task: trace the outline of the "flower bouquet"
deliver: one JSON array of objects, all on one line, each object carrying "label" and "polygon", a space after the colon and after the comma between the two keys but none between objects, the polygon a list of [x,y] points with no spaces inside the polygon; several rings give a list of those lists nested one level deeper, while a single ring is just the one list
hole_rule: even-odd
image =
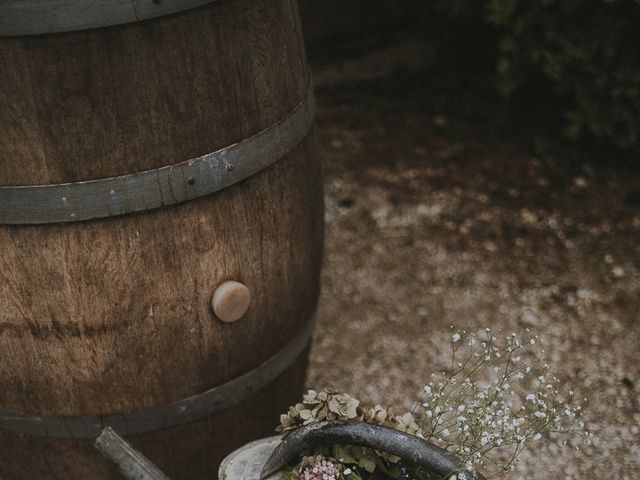
[{"label": "flower bouquet", "polygon": [[284,438],[263,466],[263,477],[279,470],[285,480],[433,480],[437,479],[466,480],[504,476],[514,468],[521,454],[531,443],[542,439],[574,443],[574,435],[588,442],[590,436],[581,420],[582,403],[575,400],[573,391],[560,388],[560,382],[551,372],[551,367],[545,362],[541,339],[526,332],[498,339],[487,329],[479,333],[454,332],[451,338],[451,355],[447,371],[432,374],[410,410],[379,405],[365,407],[353,396],[335,389],[309,390],[302,400],[281,416],[278,430]]}]

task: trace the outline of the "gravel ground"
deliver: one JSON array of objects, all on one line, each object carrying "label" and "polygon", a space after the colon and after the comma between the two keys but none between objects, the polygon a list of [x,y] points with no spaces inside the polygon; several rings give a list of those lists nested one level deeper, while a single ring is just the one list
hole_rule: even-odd
[{"label": "gravel ground", "polygon": [[320,106],[318,134],[326,173],[326,247],[322,294],[308,380],[309,387],[336,386],[369,403],[377,402],[410,406],[431,372],[445,367],[452,325],[472,331],[488,327],[508,333],[526,328],[545,337],[546,349],[559,377],[589,402],[583,421],[595,434],[593,445],[576,452],[541,440],[524,456],[512,478],[543,479],[586,478],[639,479],[640,471],[640,169],[616,166],[607,161],[577,164],[557,159],[533,158],[504,140],[480,138],[472,133],[457,141],[439,133],[448,120],[426,112],[403,109],[372,101],[348,101],[335,93],[348,76],[340,65],[316,68]]}]

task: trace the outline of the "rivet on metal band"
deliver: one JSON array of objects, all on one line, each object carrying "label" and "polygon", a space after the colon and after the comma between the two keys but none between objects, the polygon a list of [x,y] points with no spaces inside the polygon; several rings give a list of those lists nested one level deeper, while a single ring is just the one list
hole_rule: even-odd
[{"label": "rivet on metal band", "polygon": [[16,36],[57,33],[97,28],[118,25],[160,17],[188,10],[214,2],[215,0],[113,0],[106,1],[90,0],[1,0],[0,5],[0,36]]},{"label": "rivet on metal band", "polygon": [[128,413],[97,416],[79,416],[59,417],[17,413],[0,410],[0,430],[39,436],[65,438],[96,438],[107,425],[122,435],[137,434],[155,431],[191,422],[211,415],[229,408],[252,396],[272,382],[292,365],[304,350],[309,342],[315,321],[315,314],[291,341],[272,357],[254,369],[222,385],[213,388],[201,394],[166,405]]},{"label": "rivet on metal band", "polygon": [[237,143],[208,154],[177,164],[123,176],[62,184],[22,186],[0,186],[0,224],[40,224],[73,222],[103,218],[150,210],[191,200],[221,190],[249,177],[268,167],[283,157],[304,140],[312,127],[315,113],[315,102],[311,87],[305,97],[288,116],[262,131]]}]

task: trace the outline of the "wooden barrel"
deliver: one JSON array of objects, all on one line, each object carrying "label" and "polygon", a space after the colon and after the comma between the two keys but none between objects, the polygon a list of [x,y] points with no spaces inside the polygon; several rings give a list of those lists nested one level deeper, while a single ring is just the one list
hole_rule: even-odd
[{"label": "wooden barrel", "polygon": [[6,0],[0,9],[0,479],[85,479],[120,478],[115,469],[94,450],[93,442],[103,426],[110,425],[172,478],[215,479],[217,465],[224,456],[247,441],[272,433],[280,412],[299,397],[303,385],[309,339],[318,292],[322,247],[322,185],[312,125],[314,108],[296,0],[161,1]]}]

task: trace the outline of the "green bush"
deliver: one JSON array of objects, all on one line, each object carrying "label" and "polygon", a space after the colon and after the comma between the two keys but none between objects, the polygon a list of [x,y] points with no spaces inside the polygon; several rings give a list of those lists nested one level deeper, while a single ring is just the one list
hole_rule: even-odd
[{"label": "green bush", "polygon": [[504,97],[509,100],[525,95],[533,108],[540,109],[531,103],[537,101],[549,108],[548,122],[559,124],[547,126],[549,131],[558,131],[571,140],[585,140],[594,139],[611,146],[638,151],[640,147],[640,4],[630,0],[537,0],[529,1],[507,0],[486,0],[486,19],[498,32],[498,48],[496,66],[496,84]]},{"label": "green bush", "polygon": [[[500,132],[514,134],[543,154],[566,143],[580,156],[578,144],[597,151],[619,148],[636,155],[640,152],[640,0],[404,0],[400,2],[386,2],[379,0],[350,0],[348,9],[339,1],[301,0],[305,29],[326,34],[311,38],[310,45],[329,44],[329,51],[334,56],[345,50],[340,41],[350,40],[364,50],[372,45],[364,40],[373,35],[391,38],[411,36],[425,42],[425,65],[417,65],[415,71],[407,73],[408,88],[411,81],[420,85],[417,90],[401,89],[415,106],[423,96],[423,103],[434,109],[459,116]],[[399,90],[386,86],[384,92]]]}]

